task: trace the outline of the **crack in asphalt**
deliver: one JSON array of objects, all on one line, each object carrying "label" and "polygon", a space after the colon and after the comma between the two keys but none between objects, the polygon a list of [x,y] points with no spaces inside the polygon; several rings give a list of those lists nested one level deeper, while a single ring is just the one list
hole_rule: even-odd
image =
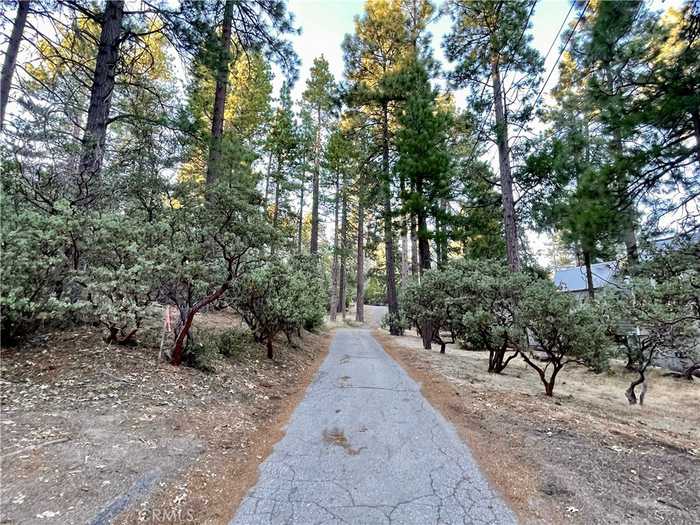
[{"label": "crack in asphalt", "polygon": [[[293,414],[285,435],[260,468],[259,480],[242,502],[231,525],[282,524],[456,524],[516,524],[515,516],[489,486],[470,453],[453,428],[423,397],[418,386],[383,350],[366,329],[344,329],[337,332],[328,355],[306,395]],[[348,454],[349,448],[360,453]],[[352,384],[355,378],[362,384]]]}]

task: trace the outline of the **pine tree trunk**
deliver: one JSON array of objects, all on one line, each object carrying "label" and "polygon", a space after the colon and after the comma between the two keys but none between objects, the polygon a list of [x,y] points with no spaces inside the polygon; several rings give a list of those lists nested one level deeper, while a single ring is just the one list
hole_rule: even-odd
[{"label": "pine tree trunk", "polygon": [[[407,286],[410,260],[409,250],[408,227],[408,216],[404,214],[401,219],[401,229],[400,233],[401,243],[401,249],[400,254],[401,260],[400,273],[401,287]],[[400,177],[400,192],[402,199],[405,192],[405,182],[404,177]]]},{"label": "pine tree trunk", "polygon": [[339,290],[338,313],[342,314],[343,319],[345,319],[346,309],[347,269],[347,238],[348,204],[344,181],[342,196],[342,208],[341,227],[340,242],[341,246],[340,265]]},{"label": "pine tree trunk", "polygon": [[219,177],[222,166],[222,146],[225,105],[227,93],[231,47],[231,40],[234,0],[225,0],[224,13],[220,46],[221,56],[218,57],[216,82],[212,121],[212,127],[206,178],[206,184],[210,185],[216,182]]},{"label": "pine tree trunk", "polygon": [[268,160],[268,164],[265,184],[264,207],[265,216],[267,216],[267,210],[269,199],[270,189],[270,185],[272,170],[273,151],[270,151]]},{"label": "pine tree trunk", "polygon": [[339,178],[336,174],[336,188],[334,218],[334,235],[332,268],[330,312],[330,320],[335,321],[337,317],[338,307],[338,281],[339,277],[338,258],[338,245],[339,233],[338,228],[339,224],[340,188]]},{"label": "pine tree trunk", "polygon": [[492,56],[492,67],[493,90],[499,163],[506,247],[506,252],[509,269],[514,272],[520,270],[517,227],[515,213],[513,191],[512,187],[513,183],[508,142],[508,127],[505,117],[503,101],[503,95],[499,67],[499,57],[495,52]]},{"label": "pine tree trunk", "polygon": [[440,265],[440,261],[442,260],[442,244],[440,240],[441,234],[441,223],[439,219],[435,217],[435,255],[436,265],[439,269]]},{"label": "pine tree trunk", "polygon": [[409,244],[408,229],[406,228],[401,235],[401,287],[405,286],[408,282],[410,263]]},{"label": "pine tree trunk", "polygon": [[[382,104],[382,172],[384,179],[384,228],[386,264],[386,272],[387,294],[388,312],[395,320],[398,316],[399,311],[396,284],[394,252],[394,242],[392,222],[391,187],[389,164],[389,141],[388,104],[385,100]],[[401,328],[393,321],[390,327],[390,333],[393,335],[401,335]]]},{"label": "pine tree trunk", "polygon": [[[447,263],[449,254],[448,247],[448,236],[447,225],[446,221],[441,222],[442,232],[440,236],[439,241],[441,245],[441,256],[438,260],[439,262],[439,266],[442,267]],[[443,217],[447,217],[447,201],[443,199],[440,203],[440,208],[443,213]]]},{"label": "pine tree trunk", "polygon": [[9,99],[9,95],[16,64],[17,57],[25,26],[30,4],[29,0],[18,2],[17,11],[12,31],[7,47],[0,77],[0,131],[3,129],[6,109]]},{"label": "pine tree trunk", "polygon": [[418,277],[419,273],[418,254],[418,245],[417,226],[417,222],[415,214],[411,214],[410,222],[411,256],[411,273],[413,277]]},{"label": "pine tree trunk", "polygon": [[364,323],[364,202],[360,194],[358,209],[358,219],[357,250],[357,272],[356,279],[357,283],[356,296],[356,321]]},{"label": "pine tree trunk", "polygon": [[587,287],[588,295],[591,300],[595,300],[595,293],[593,283],[593,277],[591,265],[591,255],[590,250],[584,249],[584,259],[586,271]]},{"label": "pine tree trunk", "polygon": [[[422,275],[424,271],[430,269],[430,245],[428,236],[427,219],[424,207],[421,205],[417,213],[417,219],[418,255],[420,274]],[[422,176],[418,176],[416,183],[416,190],[419,196],[423,197],[423,180]]]},{"label": "pine tree trunk", "polygon": [[115,83],[115,77],[121,42],[124,2],[120,1],[106,2],[105,10],[102,16],[102,23],[88,110],[86,125],[81,144],[81,158],[79,170],[79,186],[77,201],[84,203],[89,202],[94,198],[90,194],[90,187],[93,180],[100,174],[106,140],[106,134],[111,106],[111,100]]},{"label": "pine tree trunk", "polygon": [[315,147],[315,164],[312,183],[312,221],[311,228],[310,251],[311,255],[316,255],[318,251],[319,221],[319,201],[320,179],[321,136],[321,110],[320,105],[317,108],[317,125]]},{"label": "pine tree trunk", "polygon": [[[304,178],[304,174],[302,174],[302,179],[300,192],[299,215],[298,223],[297,228],[297,251],[300,255],[302,252],[302,243],[303,221],[304,200],[305,182]],[[302,162],[305,163],[305,158]]]}]

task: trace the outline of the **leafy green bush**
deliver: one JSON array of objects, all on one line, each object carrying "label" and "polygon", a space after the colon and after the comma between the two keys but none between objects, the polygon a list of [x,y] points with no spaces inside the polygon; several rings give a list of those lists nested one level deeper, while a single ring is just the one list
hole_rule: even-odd
[{"label": "leafy green bush", "polygon": [[86,262],[85,269],[79,273],[80,281],[84,283],[86,300],[90,306],[83,311],[86,320],[103,326],[106,330],[105,341],[120,344],[133,344],[137,333],[146,317],[154,311],[155,302],[160,296],[160,282],[158,278],[163,269],[162,240],[167,232],[161,223],[146,223],[118,214],[105,214],[101,217],[92,219],[86,237],[90,247],[85,256]]},{"label": "leafy green bush", "polygon": [[229,329],[217,334],[211,339],[211,343],[214,347],[217,353],[228,358],[233,357],[241,353],[244,348],[255,343],[250,331],[246,329]]},{"label": "leafy green bush", "polygon": [[403,332],[411,327],[410,321],[403,315],[402,311],[399,311],[398,314],[386,313],[382,318],[380,322],[381,327],[387,330],[392,326],[396,327],[399,331],[399,335],[403,334]]},{"label": "leafy green bush", "polygon": [[326,290],[320,259],[314,256],[296,255],[290,262],[290,296],[298,300],[296,313],[298,326],[308,331],[313,331],[324,325],[326,309],[324,298]]},{"label": "leafy green bush", "polygon": [[[476,261],[452,260],[442,268],[425,272],[420,283],[413,282],[406,286],[402,300],[402,313],[409,323],[418,326],[427,349],[426,339],[438,342],[444,352],[444,344],[440,331],[447,331],[467,343],[471,348],[489,350],[489,372],[501,373],[510,361],[520,355],[540,376],[547,395],[552,395],[557,375],[567,363],[578,362],[599,371],[606,366],[610,343],[607,334],[609,323],[604,310],[588,304],[580,304],[574,297],[560,292],[550,281],[541,279],[535,273],[511,272],[499,261]],[[539,348],[536,352],[530,350],[530,342]],[[544,359],[545,365],[536,358],[537,354]]]},{"label": "leafy green bush", "polygon": [[581,302],[571,295],[561,292],[549,281],[537,280],[526,287],[518,303],[518,320],[530,335],[536,348],[544,354],[544,363],[538,360],[534,351],[530,350],[521,352],[523,358],[527,364],[537,372],[545,388],[546,395],[552,397],[557,376],[563,367],[570,363],[578,363],[599,371],[605,369],[610,352],[611,342],[608,336],[610,323],[604,314],[604,310],[594,303]]},{"label": "leafy green bush", "polygon": [[250,191],[243,186],[244,180],[232,178],[207,187],[206,196],[202,195],[202,187],[196,184],[180,184],[176,192],[177,202],[173,202],[170,208],[163,210],[163,220],[168,230],[161,246],[163,258],[155,278],[160,284],[160,295],[170,304],[175,306],[180,315],[169,360],[174,364],[179,364],[190,339],[189,333],[195,316],[203,309],[223,298],[238,281],[259,266],[265,255],[262,250],[276,237],[276,233],[259,208],[248,199]]},{"label": "leafy green bush", "polygon": [[474,262],[467,265],[468,269],[465,278],[462,306],[463,314],[459,328],[460,338],[473,348],[487,350],[489,354],[488,372],[501,373],[512,359],[516,357],[527,344],[524,330],[518,319],[520,302],[523,292],[533,281],[534,277],[520,272],[512,272],[502,264],[495,262]]},{"label": "leafy green bush", "polygon": [[273,340],[278,333],[283,332],[290,341],[293,333],[300,334],[302,328],[319,326],[325,314],[325,292],[318,262],[311,259],[299,257],[291,263],[277,262],[271,263],[250,273],[239,280],[231,294],[234,308],[239,312],[258,340],[266,343],[268,359],[274,358]]},{"label": "leafy green bush", "polygon": [[1,326],[3,343],[13,342],[34,330],[39,323],[62,320],[69,314],[78,311],[82,306],[72,292],[76,288],[74,267],[70,255],[71,237],[81,227],[62,203],[57,203],[57,213],[51,215],[29,208],[16,206],[7,195],[3,194],[1,203],[2,243],[0,251],[0,266],[2,273],[2,285],[0,289]]},{"label": "leafy green bush", "polygon": [[383,281],[377,275],[369,275],[366,282],[364,293],[364,303],[370,305],[386,305],[386,287]]},{"label": "leafy green bush", "polygon": [[448,331],[451,335],[453,341],[460,331],[462,313],[465,304],[466,285],[469,279],[470,267],[466,261],[460,260],[454,260],[447,263],[443,268],[431,270],[424,273],[420,281],[414,279],[404,287],[400,303],[402,315],[406,318],[409,324],[415,326],[422,338],[424,348],[430,349],[432,341],[441,345],[441,353],[444,353],[446,344],[441,335],[441,331]]},{"label": "leafy green bush", "polygon": [[218,342],[212,342],[209,336],[205,336],[188,346],[183,356],[183,363],[187,366],[194,368],[206,373],[216,373],[216,368],[215,364],[218,356],[217,347]]},{"label": "leafy green bush", "polygon": [[[630,404],[643,403],[646,389],[646,370],[660,357],[682,357],[696,364],[700,358],[700,349],[698,349],[699,295],[697,284],[698,275],[691,267],[682,273],[675,275],[667,275],[661,280],[657,282],[646,276],[635,277],[629,280],[622,289],[610,291],[601,298],[612,320],[612,329],[620,346],[618,350],[622,357],[627,357],[629,368],[637,373],[638,377],[631,383],[625,393]],[[637,395],[636,388],[641,385],[641,395]]]},{"label": "leafy green bush", "polygon": [[420,282],[413,281],[405,287],[402,299],[402,311],[411,324],[415,325],[423,338],[424,347],[428,349],[433,341],[439,343],[444,354],[445,343],[440,332],[449,332],[454,340],[458,338],[476,350],[489,350],[489,372],[501,373],[510,360],[517,356],[525,332],[517,323],[517,303],[522,290],[535,278],[523,273],[512,273],[499,261],[451,260],[442,268],[425,272]]},{"label": "leafy green bush", "polygon": [[246,329],[234,328],[223,331],[203,330],[198,331],[193,343],[187,347],[182,361],[187,365],[205,372],[212,373],[216,371],[216,361],[222,357],[231,358],[240,354],[245,348],[256,344],[250,331]]}]

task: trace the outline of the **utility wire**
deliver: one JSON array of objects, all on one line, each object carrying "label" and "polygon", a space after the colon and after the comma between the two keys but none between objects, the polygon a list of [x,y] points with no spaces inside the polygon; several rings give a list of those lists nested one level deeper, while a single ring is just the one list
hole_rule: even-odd
[{"label": "utility wire", "polygon": [[[468,165],[473,162],[476,149],[480,141],[484,126],[490,115],[494,104],[494,100],[492,100],[489,106],[489,108],[485,116],[480,123],[479,130],[477,134],[477,138],[471,151],[469,157]],[[525,22],[524,26],[514,50],[518,48],[529,25],[530,19],[534,11],[534,9],[537,3],[537,0],[533,0],[533,2]],[[491,73],[489,73],[481,91],[479,98],[481,100],[491,77]],[[503,78],[505,79],[508,73],[511,63],[507,64]]]},{"label": "utility wire", "polygon": [[[556,61],[555,62],[550,70],[546,79],[539,91],[532,107],[536,107],[537,103],[540,99],[554,71],[558,65],[567,47],[584,16],[591,0],[587,0],[574,26],[569,34],[565,43],[562,47]],[[522,127],[516,136],[508,150],[509,155],[515,144],[522,134]],[[560,27],[559,35],[562,28]]]}]

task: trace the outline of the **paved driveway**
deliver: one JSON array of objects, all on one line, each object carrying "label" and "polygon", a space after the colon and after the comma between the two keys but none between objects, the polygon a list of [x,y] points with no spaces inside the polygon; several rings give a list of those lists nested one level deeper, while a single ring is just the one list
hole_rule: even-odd
[{"label": "paved driveway", "polygon": [[488,485],[467,448],[449,423],[429,405],[420,392],[419,386],[387,355],[366,329],[342,329],[337,331],[328,356],[292,417],[285,436],[262,465],[258,482],[244,499],[232,523],[238,525],[267,524],[458,524],[515,524],[514,515]]}]

